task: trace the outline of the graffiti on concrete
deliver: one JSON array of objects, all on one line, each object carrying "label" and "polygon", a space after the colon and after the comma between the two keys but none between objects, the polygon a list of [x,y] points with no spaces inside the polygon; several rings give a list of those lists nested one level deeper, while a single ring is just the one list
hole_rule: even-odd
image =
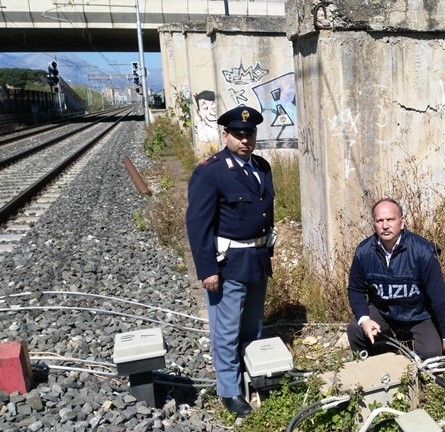
[{"label": "graffiti on concrete", "polygon": [[243,104],[244,104],[249,100],[246,96],[246,92],[244,89],[236,90],[232,88],[229,88],[229,94],[234,102],[236,106]]},{"label": "graffiti on concrete", "polygon": [[310,121],[307,126],[300,130],[299,146],[301,149],[302,154],[307,162],[309,171],[313,173],[317,172],[317,169],[320,165],[321,156],[316,154],[317,150],[315,146],[315,140],[314,140],[312,123]]},{"label": "graffiti on concrete", "polygon": [[195,141],[203,143],[213,143],[218,141],[219,137],[217,121],[217,116],[215,98],[215,93],[210,90],[204,90],[194,95],[196,106],[196,114],[194,123],[195,133]]},{"label": "graffiti on concrete", "polygon": [[238,85],[245,85],[258,82],[265,76],[270,73],[268,69],[262,69],[257,61],[255,67],[251,67],[244,69],[242,62],[238,68],[233,68],[230,70],[223,70],[222,72],[227,82],[231,84]]},{"label": "graffiti on concrete", "polygon": [[258,148],[281,148],[286,147],[295,148],[297,143],[296,130],[296,117],[295,77],[292,71],[264,82],[264,78],[270,74],[270,70],[261,66],[258,61],[254,66],[245,68],[241,61],[239,66],[221,71],[228,85],[228,93],[234,105],[249,105],[259,110],[264,118],[264,122],[258,126],[257,142]]},{"label": "graffiti on concrete", "polygon": [[333,135],[349,135],[358,135],[357,123],[360,114],[353,114],[350,109],[345,109],[335,116],[330,120],[331,124],[331,131]]},{"label": "graffiti on concrete", "polygon": [[259,135],[259,142],[262,139],[269,140],[271,139],[276,141],[278,147],[283,147],[287,144],[295,144],[296,138],[296,130],[295,125],[297,117],[295,95],[295,80],[293,71],[259,85],[252,88],[253,93],[255,94],[261,107],[261,111],[265,119],[265,125],[269,132],[265,137],[264,133]]}]

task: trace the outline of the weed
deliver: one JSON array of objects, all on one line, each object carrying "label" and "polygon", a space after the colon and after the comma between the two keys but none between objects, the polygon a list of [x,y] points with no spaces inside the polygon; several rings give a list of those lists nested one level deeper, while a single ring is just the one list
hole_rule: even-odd
[{"label": "weed", "polygon": [[133,215],[133,220],[135,225],[137,229],[141,231],[145,231],[147,228],[147,220],[142,210],[137,210]]},{"label": "weed", "polygon": [[236,431],[249,432],[280,432],[284,430],[286,425],[290,420],[296,411],[302,406],[304,393],[294,391],[288,384],[288,382],[284,382],[280,389],[272,390],[265,400],[261,404],[254,414],[246,418],[240,427],[235,429]]},{"label": "weed", "polygon": [[177,203],[177,198],[166,190],[162,190],[151,202],[147,217],[148,222],[150,226],[156,233],[161,244],[170,247],[181,256],[185,255],[183,247],[184,241],[184,220],[185,216],[184,209],[179,209]]},{"label": "weed", "polygon": [[175,185],[174,179],[170,173],[164,171],[161,175],[159,181],[161,189],[166,192],[173,189]]},{"label": "weed", "polygon": [[163,157],[172,156],[177,157],[182,163],[187,173],[190,173],[197,163],[197,159],[194,153],[192,144],[191,131],[180,128],[177,121],[171,116],[166,115],[162,116],[158,116],[152,124],[147,128],[147,138],[144,143],[143,148],[144,153],[151,158],[158,160]]},{"label": "weed", "polygon": [[184,92],[177,91],[176,87],[173,87],[175,95],[175,103],[178,113],[178,118],[181,124],[184,129],[190,129],[192,124],[191,117],[191,103],[190,98],[185,96]]}]

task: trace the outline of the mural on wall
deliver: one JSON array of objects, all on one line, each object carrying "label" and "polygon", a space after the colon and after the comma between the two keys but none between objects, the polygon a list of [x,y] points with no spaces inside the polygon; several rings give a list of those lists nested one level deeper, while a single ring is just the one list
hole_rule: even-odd
[{"label": "mural on wall", "polygon": [[215,93],[210,90],[204,90],[194,95],[195,105],[194,107],[195,111],[194,126],[195,146],[199,153],[203,153],[213,145],[219,146],[219,131],[217,123],[217,117],[215,97]]},{"label": "mural on wall", "polygon": [[255,66],[246,68],[242,64],[237,68],[222,70],[225,80],[229,85],[228,92],[235,105],[249,105],[258,109],[264,117],[264,122],[258,126],[257,148],[296,148],[297,142],[295,86],[294,72],[290,72],[262,83],[261,80],[269,74],[269,70],[263,67],[257,62]]},{"label": "mural on wall", "polygon": [[295,125],[297,116],[295,94],[295,80],[293,71],[286,74],[254,87],[252,89],[258,100],[265,120],[260,130],[259,142],[265,144],[270,140],[275,140],[277,147],[295,147],[297,142],[296,137],[296,129]]}]

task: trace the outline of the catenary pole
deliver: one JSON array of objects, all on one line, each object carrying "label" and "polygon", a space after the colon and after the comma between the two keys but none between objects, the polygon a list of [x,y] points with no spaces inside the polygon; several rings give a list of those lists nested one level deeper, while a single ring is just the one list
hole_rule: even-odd
[{"label": "catenary pole", "polygon": [[144,115],[145,125],[147,128],[150,124],[147,89],[146,78],[147,74],[144,61],[144,54],[142,34],[140,18],[139,7],[139,0],[135,0],[135,4],[137,23],[138,48],[139,50],[139,61],[141,77],[142,87],[142,98],[144,110]]}]

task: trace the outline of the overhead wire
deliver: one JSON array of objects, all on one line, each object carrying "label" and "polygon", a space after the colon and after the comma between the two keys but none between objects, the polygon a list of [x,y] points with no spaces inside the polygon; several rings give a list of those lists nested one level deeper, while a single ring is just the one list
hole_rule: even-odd
[{"label": "overhead wire", "polygon": [[[126,76],[119,70],[115,66],[105,55],[105,54],[98,49],[91,40],[90,38],[85,37],[83,30],[81,36],[90,47],[105,60],[106,63],[114,69],[121,78],[121,79],[126,81]],[[57,10],[66,17],[66,21],[74,28],[77,29],[84,30],[84,28],[76,26],[74,22],[67,17],[63,10],[58,9],[65,6],[69,6],[73,8],[78,15],[80,20],[86,24],[83,17],[85,13],[84,11],[80,11],[76,3],[71,2],[66,4],[65,3],[55,7],[56,11]],[[93,6],[94,4],[87,3],[87,5]]]}]

